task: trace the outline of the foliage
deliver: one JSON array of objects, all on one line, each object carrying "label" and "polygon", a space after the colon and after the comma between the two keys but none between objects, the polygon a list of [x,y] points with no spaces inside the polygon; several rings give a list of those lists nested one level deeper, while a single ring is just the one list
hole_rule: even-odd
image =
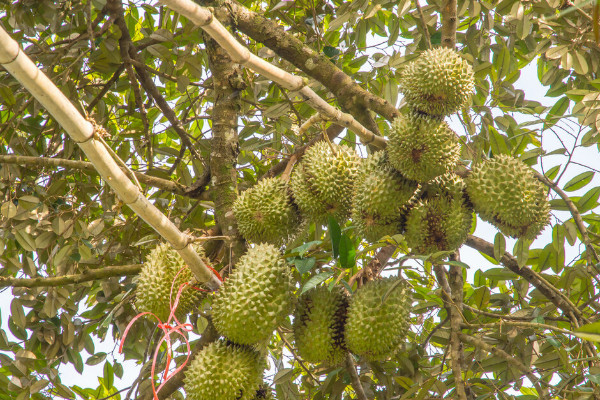
[{"label": "foliage", "polygon": [[[445,265],[432,264],[429,257],[414,257],[399,234],[370,245],[359,238],[350,222],[341,226],[333,218],[326,227],[307,227],[307,238],[287,247],[286,256],[295,267],[299,281],[298,294],[320,284],[341,285],[351,291],[382,268],[407,278],[415,291],[408,342],[385,362],[356,362],[367,398],[520,398],[600,399],[600,367],[595,340],[600,329],[592,323],[575,336],[571,331],[598,320],[600,229],[598,171],[595,161],[600,150],[600,56],[597,2],[584,1],[576,8],[570,1],[458,0],[456,46],[474,67],[477,83],[472,106],[452,116],[453,127],[461,136],[461,158],[467,165],[496,153],[517,156],[543,174],[551,197],[552,221],[539,241],[514,243],[495,231],[484,240],[470,235],[466,245],[480,252],[494,266],[485,268],[475,257],[449,258]],[[129,168],[146,176],[141,180],[145,195],[181,229],[204,239],[207,255],[217,269],[226,271],[239,255],[239,235],[223,241],[231,208],[222,191],[232,187],[234,194],[255,185],[261,177],[281,174],[290,156],[321,133],[321,124],[301,133],[299,127],[315,113],[303,99],[247,69],[222,75],[211,41],[185,18],[154,2],[126,2],[123,18],[133,46],[129,48],[115,11],[105,0],[5,1],[0,1],[0,23],[74,104],[108,130],[107,143]],[[132,359],[147,367],[158,342],[154,321],[141,319],[129,330],[123,354],[95,352],[95,342],[120,340],[129,321],[137,314],[133,297],[135,268],[118,268],[140,263],[161,238],[117,198],[87,163],[80,149],[14,78],[0,68],[0,285],[12,289],[10,305],[3,306],[3,328],[0,332],[0,398],[127,398],[116,378],[123,377],[122,359]],[[285,70],[304,77],[320,96],[349,113],[370,129],[386,134],[396,106],[402,106],[398,85],[401,68],[419,52],[446,39],[442,18],[450,1],[435,0],[419,5],[407,0],[305,1],[235,2],[235,0],[204,1],[249,50]],[[270,341],[272,386],[278,399],[354,399],[351,369],[307,364],[293,357],[290,321]],[[105,366],[97,388],[61,384],[61,366],[69,363],[80,373],[100,362]],[[225,148],[216,133],[223,101],[232,100],[239,127],[233,145]],[[542,95],[517,88],[522,68],[536,64],[538,79],[554,102],[546,107],[537,100]],[[338,130],[338,141],[365,155],[373,149],[360,145],[354,132]],[[144,367],[130,394],[149,395],[150,369]],[[198,334],[204,333],[207,303],[190,317]],[[237,163],[224,172],[214,167],[224,152],[233,152]],[[79,276],[59,285],[51,277]],[[227,186],[215,183],[226,176],[235,177]],[[108,271],[101,279],[84,279],[101,271]],[[225,81],[230,89],[227,95],[220,89]],[[177,348],[179,364],[186,356]],[[271,29],[274,20],[285,29]],[[244,6],[257,14],[242,14]]]}]

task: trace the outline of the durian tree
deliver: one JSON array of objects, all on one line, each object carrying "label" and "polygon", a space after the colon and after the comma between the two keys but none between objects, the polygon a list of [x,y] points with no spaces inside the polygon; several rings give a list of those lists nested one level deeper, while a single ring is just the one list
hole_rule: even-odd
[{"label": "durian tree", "polygon": [[[0,399],[435,399],[600,399],[600,212],[600,77],[599,2],[550,0],[330,1],[216,1],[6,0],[0,2],[0,288]],[[111,351],[99,351],[100,344],[115,344]],[[90,368],[102,371],[90,380]]]}]

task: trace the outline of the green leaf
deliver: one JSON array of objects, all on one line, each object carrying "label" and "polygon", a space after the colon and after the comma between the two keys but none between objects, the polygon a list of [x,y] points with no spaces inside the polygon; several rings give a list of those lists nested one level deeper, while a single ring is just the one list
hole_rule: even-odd
[{"label": "green leaf", "polygon": [[495,236],[494,243],[494,258],[499,262],[504,255],[506,250],[506,241],[504,236],[502,233],[498,232]]},{"label": "green leaf", "polygon": [[528,258],[529,248],[531,241],[522,238],[517,240],[514,249],[514,253],[517,259],[517,263],[520,268],[526,265]]},{"label": "green leaf", "polygon": [[104,352],[100,352],[91,356],[86,360],[86,364],[91,366],[96,365],[100,363],[106,359],[107,355],[108,354]]},{"label": "green leaf", "polygon": [[304,256],[310,249],[322,243],[322,241],[318,240],[320,241],[313,241],[307,242],[295,248],[290,251],[290,254],[299,254],[300,256]]},{"label": "green leaf", "polygon": [[430,36],[431,42],[432,45],[436,45],[441,44],[441,40],[442,36],[441,31],[437,31]]},{"label": "green leaf", "polygon": [[471,297],[470,296],[469,302],[477,308],[481,310],[485,309],[489,303],[490,297],[491,296],[489,288],[484,286],[479,288],[475,290]]},{"label": "green leaf", "polygon": [[600,187],[595,187],[582,196],[577,203],[577,207],[580,213],[582,214],[595,208],[598,204],[598,199],[600,196]]},{"label": "green leaf", "polygon": [[327,272],[322,272],[310,278],[304,285],[301,290],[300,294],[302,294],[311,289],[317,286],[321,283],[333,276],[334,272],[332,271],[325,271]]},{"label": "green leaf", "polygon": [[503,154],[507,155],[510,154],[509,146],[507,144],[507,138],[499,133],[493,126],[489,126],[489,132],[490,132],[489,136],[490,146],[494,155]]},{"label": "green leaf", "polygon": [[316,262],[316,258],[312,257],[308,257],[310,258],[295,258],[292,263],[293,264],[294,264],[299,273],[302,275],[308,272],[315,266]]},{"label": "green leaf", "polygon": [[331,59],[338,58],[336,57],[340,54],[340,50],[337,49],[337,48],[330,46],[324,46],[323,51],[324,54]]},{"label": "green leaf", "polygon": [[570,180],[564,185],[563,190],[568,191],[574,191],[579,189],[585,186],[592,180],[594,176],[594,172],[590,171],[586,171],[576,176]]},{"label": "green leaf", "polygon": [[342,234],[340,242],[339,256],[340,265],[344,268],[352,268],[355,264],[356,248],[355,250],[354,244],[350,238],[346,234]]},{"label": "green leaf", "polygon": [[574,335],[578,337],[589,341],[600,342],[600,322],[595,322],[593,323],[587,324],[580,327],[573,332]]},{"label": "green leaf", "polygon": [[337,221],[333,216],[329,216],[328,223],[329,233],[331,241],[332,247],[333,259],[337,258],[339,254],[339,250],[341,234],[341,229]]},{"label": "green leaf", "polygon": [[110,362],[107,361],[104,365],[103,372],[103,376],[105,385],[108,390],[109,390],[113,387],[114,383],[114,371],[112,366]]},{"label": "green leaf", "polygon": [[549,179],[552,180],[556,177],[561,167],[561,165],[556,165],[558,166],[555,166],[546,171],[544,175]]},{"label": "green leaf", "polygon": [[443,263],[443,264],[455,266],[465,269],[470,269],[470,266],[467,264],[461,261],[455,260],[451,260]]},{"label": "green leaf", "polygon": [[570,101],[568,97],[562,97],[553,105],[549,111],[545,121],[544,129],[549,128],[556,124],[568,109],[570,104]]}]

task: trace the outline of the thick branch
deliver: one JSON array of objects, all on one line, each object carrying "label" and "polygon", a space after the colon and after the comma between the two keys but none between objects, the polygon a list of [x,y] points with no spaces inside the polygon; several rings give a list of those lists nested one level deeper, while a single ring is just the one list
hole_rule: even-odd
[{"label": "thick branch", "polygon": [[81,274],[68,275],[53,277],[21,278],[0,277],[0,287],[25,287],[29,288],[38,287],[50,287],[63,286],[73,284],[77,284],[90,281],[103,279],[111,277],[137,275],[142,268],[142,264],[131,264],[133,265],[114,266],[104,267],[101,269],[87,271]]},{"label": "thick branch", "polygon": [[442,37],[441,42],[443,46],[449,48],[454,49],[456,44],[457,18],[457,0],[443,0],[443,6],[441,15],[442,25]]},{"label": "thick branch", "polygon": [[[450,361],[455,383],[455,387],[458,399],[463,400],[467,400],[464,381],[462,377],[461,360],[462,345],[459,337],[462,319],[461,313],[462,307],[462,296],[463,288],[461,283],[460,289],[456,287],[452,288],[449,283],[446,276],[446,271],[442,265],[434,264],[434,272],[441,287],[441,297],[450,320],[451,327],[451,331],[449,343],[450,349]],[[452,290],[460,290],[460,294],[454,294]],[[462,272],[460,272],[460,282],[462,282]],[[454,300],[456,296],[459,303]],[[457,279],[454,275],[452,279]],[[460,302],[461,307],[458,306]]]},{"label": "thick branch", "polygon": [[[342,108],[351,113],[371,130],[370,123],[365,123],[367,117],[371,119],[366,110],[371,109],[388,120],[392,120],[399,115],[398,110],[387,101],[366,91],[351,78],[331,62],[327,56],[316,52],[299,39],[284,31],[283,27],[259,14],[246,8],[234,0],[225,0],[224,2],[232,14],[232,23],[241,31],[253,39],[266,45],[281,57],[288,61],[308,75],[326,86],[337,98]],[[362,115],[358,113],[362,109]],[[365,117],[363,121],[361,117]]]},{"label": "thick branch", "polygon": [[360,378],[356,369],[352,355],[348,352],[346,356],[346,367],[350,375],[353,388],[354,388],[356,395],[359,400],[368,400],[360,381]]},{"label": "thick branch", "polygon": [[[559,290],[549,283],[542,277],[534,271],[527,267],[520,268],[515,258],[506,251],[500,261],[504,266],[525,279],[535,287],[557,307],[561,309],[569,319],[579,325],[581,320],[585,321],[580,310]],[[465,244],[491,257],[494,257],[494,245],[473,235],[469,235]]]},{"label": "thick branch", "polygon": [[592,261],[592,256],[597,264],[600,261],[599,257],[589,238],[588,233],[578,209],[574,203],[566,193],[554,182],[549,179],[539,172],[534,171],[536,178],[555,192],[557,193],[566,204],[581,235],[587,251],[588,264],[594,264]]},{"label": "thick branch", "polygon": [[205,43],[214,85],[215,99],[212,112],[212,130],[210,166],[212,189],[212,198],[215,204],[215,220],[222,234],[233,238],[230,244],[231,248],[226,257],[230,264],[235,264],[238,257],[242,255],[245,250],[245,243],[238,232],[237,224],[231,208],[237,196],[237,172],[236,168],[239,149],[237,126],[240,106],[240,93],[244,86],[244,82],[240,75],[240,66],[232,61],[227,52],[205,34]]}]

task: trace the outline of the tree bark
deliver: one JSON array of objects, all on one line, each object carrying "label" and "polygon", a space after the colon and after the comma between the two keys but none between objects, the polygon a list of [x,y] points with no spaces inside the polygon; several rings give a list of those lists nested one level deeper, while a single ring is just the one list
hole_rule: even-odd
[{"label": "tree bark", "polygon": [[233,265],[245,250],[245,242],[238,232],[237,223],[233,214],[232,207],[237,195],[237,172],[236,168],[239,149],[237,126],[240,103],[240,91],[244,88],[239,66],[232,61],[227,52],[212,39],[204,34],[206,47],[213,79],[215,100],[212,112],[212,133],[210,157],[211,182],[212,188],[211,196],[215,205],[215,220],[220,229],[222,235],[231,237],[230,246],[226,251],[224,262]]}]

